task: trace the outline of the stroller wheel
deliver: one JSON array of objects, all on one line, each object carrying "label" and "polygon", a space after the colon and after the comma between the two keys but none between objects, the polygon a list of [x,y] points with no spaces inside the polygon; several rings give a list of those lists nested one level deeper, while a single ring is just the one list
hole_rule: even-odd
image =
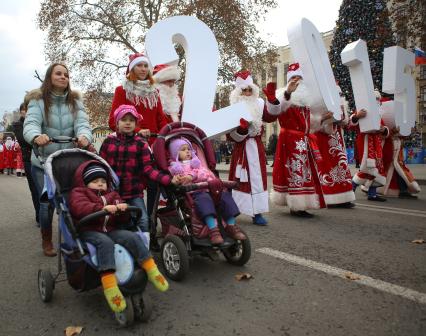
[{"label": "stroller wheel", "polygon": [[126,302],[126,309],[123,311],[119,313],[113,313],[115,314],[115,318],[118,323],[121,327],[126,327],[132,325],[134,321],[134,310],[133,303],[131,297],[125,296]]},{"label": "stroller wheel", "polygon": [[228,263],[238,266],[242,266],[247,263],[251,256],[251,245],[248,236],[246,240],[237,240],[235,244],[226,249],[222,250],[223,254],[226,259]]},{"label": "stroller wheel", "polygon": [[187,250],[185,245],[183,241],[178,237],[174,235],[168,235],[163,241],[161,247],[161,258],[167,277],[173,280],[178,281],[182,280],[186,275],[188,271],[189,267],[189,258]]},{"label": "stroller wheel", "polygon": [[39,293],[41,298],[43,302],[50,302],[52,298],[53,294],[54,286],[55,283],[52,275],[50,271],[48,270],[39,270],[38,273],[38,283]]},{"label": "stroller wheel", "polygon": [[132,297],[131,297],[134,309],[134,313],[135,319],[139,320],[142,322],[148,322],[148,321],[151,316],[153,308],[152,302],[149,296],[141,294],[132,295]]}]

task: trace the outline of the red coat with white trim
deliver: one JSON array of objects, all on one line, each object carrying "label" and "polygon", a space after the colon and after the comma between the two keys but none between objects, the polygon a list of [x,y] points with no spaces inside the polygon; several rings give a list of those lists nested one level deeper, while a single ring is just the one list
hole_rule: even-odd
[{"label": "red coat with white trim", "polygon": [[[360,167],[358,172],[354,175],[353,180],[356,184],[360,185],[378,187],[382,186],[386,184],[386,177],[383,162],[383,152],[382,150],[384,138],[379,132],[373,133],[362,133],[357,122],[353,122],[353,114],[350,119],[351,120],[350,127],[356,131],[356,142],[357,150],[360,161]],[[389,129],[384,124],[382,119],[380,124],[386,128],[386,138],[389,134]]]},{"label": "red coat with white trim", "polygon": [[[228,134],[227,138],[235,143],[232,153],[229,175],[229,180],[234,181],[239,181],[239,186],[231,192],[233,197],[241,213],[251,216],[269,211],[267,183],[266,162],[266,154],[264,146],[261,139],[264,129],[262,123],[263,120],[257,120],[257,122],[250,124],[248,130],[237,129]],[[256,108],[258,108],[258,114],[261,118],[265,105],[263,100],[259,98],[254,103]]]},{"label": "red coat with white trim", "polygon": [[315,133],[317,139],[318,147],[320,151],[322,159],[318,165],[319,176],[326,204],[331,205],[339,204],[347,202],[351,202],[355,200],[355,195],[352,189],[352,176],[349,167],[343,135],[343,131],[340,125],[334,125],[330,135],[323,130],[322,130]]},{"label": "red coat with white trim", "polygon": [[278,105],[267,102],[267,111],[264,120],[271,121],[278,119],[281,127],[276,150],[273,172],[273,191],[270,197],[274,203],[280,205],[287,205],[294,211],[324,208],[325,204],[317,169],[316,161],[321,159],[317,146],[315,135],[310,133],[311,114],[309,108],[295,105],[293,105],[292,101],[282,97]]},{"label": "red coat with white trim", "polygon": [[396,135],[391,137],[386,138],[383,148],[383,160],[386,177],[386,184],[382,187],[378,188],[378,192],[388,196],[398,196],[400,191],[398,180],[398,176],[402,178],[407,185],[407,191],[410,193],[418,193],[422,190],[419,185],[415,180],[415,177],[405,163],[403,157],[403,138]]}]

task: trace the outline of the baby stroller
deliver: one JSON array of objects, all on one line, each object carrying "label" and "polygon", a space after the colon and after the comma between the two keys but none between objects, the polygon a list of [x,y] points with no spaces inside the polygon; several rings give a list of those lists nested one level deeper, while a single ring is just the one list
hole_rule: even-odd
[{"label": "baby stroller", "polygon": [[[47,188],[42,197],[48,197],[54,204],[59,217],[58,244],[60,248],[58,255],[58,269],[54,276],[48,269],[39,269],[38,274],[38,286],[41,299],[45,302],[51,301],[56,283],[66,281],[76,290],[81,292],[96,288],[101,285],[100,277],[97,271],[97,265],[96,250],[94,246],[80,241],[67,206],[68,195],[72,187],[74,173],[81,163],[91,160],[98,160],[108,168],[113,180],[113,187],[118,187],[118,178],[105,160],[93,153],[76,148],[59,150],[48,157],[45,163],[40,160],[45,170],[45,184]],[[147,282],[147,274],[138,267],[135,267],[135,262],[129,252],[122,246],[115,244],[116,275],[119,287],[126,299],[127,307],[122,313],[115,313],[115,318],[121,326],[127,326],[133,323],[135,319],[145,322],[149,319],[152,311],[152,305],[147,296],[143,295]],[[87,222],[106,215],[106,211],[98,211],[83,218],[80,223]],[[52,142],[65,143],[76,140],[69,137],[62,136],[51,139]],[[138,208],[129,206],[127,211],[134,213],[140,217],[141,213]],[[38,148],[34,147],[34,151],[39,159]],[[64,261],[65,270],[63,270],[61,255]]]},{"label": "baby stroller", "polygon": [[[218,259],[218,251],[222,252],[225,258],[230,264],[242,266],[251,258],[251,247],[249,239],[243,240],[235,240],[226,235],[225,231],[226,223],[221,217],[220,211],[217,211],[217,221],[224,243],[218,246],[213,246],[208,237],[208,228],[197,215],[191,195],[192,191],[199,189],[208,189],[217,206],[222,190],[235,188],[238,182],[222,181],[218,178],[217,180],[176,187],[172,186],[165,188],[167,203],[166,207],[158,208],[161,191],[159,187],[152,216],[152,223],[157,223],[157,217],[160,221],[162,230],[161,259],[166,274],[171,280],[180,281],[185,277],[189,268],[189,257],[196,255],[206,256],[214,260]],[[208,168],[218,175],[215,169],[216,162],[213,147],[203,131],[194,125],[186,122],[174,122],[163,127],[158,135],[153,147],[153,154],[160,170],[168,170],[168,144],[173,139],[183,136],[189,140],[203,166]],[[154,224],[152,236],[155,236],[156,229]]]}]

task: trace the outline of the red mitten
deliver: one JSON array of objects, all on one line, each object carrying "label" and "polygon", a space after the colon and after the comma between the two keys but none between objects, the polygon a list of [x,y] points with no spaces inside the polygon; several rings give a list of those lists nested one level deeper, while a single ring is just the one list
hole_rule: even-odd
[{"label": "red mitten", "polygon": [[240,124],[239,128],[246,130],[249,128],[249,122],[243,118],[240,119]]},{"label": "red mitten", "polygon": [[276,82],[268,82],[266,88],[262,89],[264,93],[267,98],[267,100],[271,103],[275,102],[277,99],[275,94],[277,85],[276,86]]},{"label": "red mitten", "polygon": [[238,134],[242,135],[246,135],[248,134],[249,122],[243,118],[240,119],[240,124],[237,128],[236,130]]}]

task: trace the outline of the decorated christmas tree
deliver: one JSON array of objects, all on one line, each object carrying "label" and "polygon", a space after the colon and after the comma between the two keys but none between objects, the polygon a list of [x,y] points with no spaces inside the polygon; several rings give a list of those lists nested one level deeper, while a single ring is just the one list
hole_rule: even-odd
[{"label": "decorated christmas tree", "polygon": [[[366,41],[367,45],[374,87],[381,91],[382,85],[383,55],[384,48],[395,45],[390,22],[385,0],[343,0],[339,11],[339,15],[334,32],[334,35],[329,55],[334,74],[349,104],[351,111],[355,108],[353,93],[348,68],[342,64],[340,54],[346,45],[359,39]],[[346,134],[346,144],[352,148],[354,136],[350,134]]]}]

